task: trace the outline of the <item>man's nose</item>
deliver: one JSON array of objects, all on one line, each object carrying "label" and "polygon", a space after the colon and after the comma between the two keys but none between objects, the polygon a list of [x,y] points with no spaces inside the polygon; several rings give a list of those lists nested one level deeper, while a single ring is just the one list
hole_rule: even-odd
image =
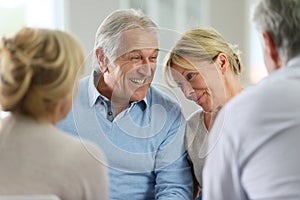
[{"label": "man's nose", "polygon": [[144,59],[142,65],[139,67],[138,72],[145,76],[151,76],[152,74],[152,68],[154,64],[149,61],[148,59]]}]

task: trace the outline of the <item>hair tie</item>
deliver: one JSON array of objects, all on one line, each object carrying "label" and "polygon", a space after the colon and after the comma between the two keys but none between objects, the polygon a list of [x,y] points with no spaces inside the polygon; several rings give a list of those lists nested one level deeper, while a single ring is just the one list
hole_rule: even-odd
[{"label": "hair tie", "polygon": [[2,39],[3,45],[11,54],[15,53],[16,49],[16,48],[13,41],[10,39],[6,39],[4,36]]}]

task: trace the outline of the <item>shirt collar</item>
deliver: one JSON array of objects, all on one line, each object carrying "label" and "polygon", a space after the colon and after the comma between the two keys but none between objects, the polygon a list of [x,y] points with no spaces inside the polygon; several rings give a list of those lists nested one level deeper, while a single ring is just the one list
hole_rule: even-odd
[{"label": "shirt collar", "polygon": [[288,61],[287,66],[291,66],[295,65],[299,66],[300,60],[300,55],[298,56],[297,56],[293,58]]},{"label": "shirt collar", "polygon": [[[98,98],[100,98],[105,101],[109,101],[106,97],[100,94],[96,87],[97,84],[101,76],[101,73],[99,72],[93,71],[91,75],[90,76],[88,86],[88,90],[89,106],[92,107],[97,102]],[[136,102],[132,102],[130,107],[135,104],[136,104],[140,105],[142,109],[145,109],[148,105],[147,97],[149,92],[148,90],[146,97],[142,100]]]},{"label": "shirt collar", "polygon": [[140,106],[142,109],[143,110],[145,110],[148,105],[147,96],[146,94],[146,97],[142,100],[136,102],[132,102],[130,106],[131,107],[136,104]]},{"label": "shirt collar", "polygon": [[96,85],[96,84],[99,80],[101,74],[100,73],[96,73],[94,70],[90,76],[88,84],[88,90],[89,106],[91,107],[95,104],[100,94],[97,89],[95,85]]}]

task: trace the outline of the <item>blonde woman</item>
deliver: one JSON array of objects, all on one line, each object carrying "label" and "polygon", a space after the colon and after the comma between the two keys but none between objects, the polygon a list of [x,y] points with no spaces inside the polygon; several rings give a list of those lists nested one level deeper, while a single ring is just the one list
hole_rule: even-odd
[{"label": "blonde woman", "polygon": [[186,131],[186,145],[191,163],[193,168],[193,172],[195,179],[195,188],[194,197],[201,196],[202,184],[202,173],[205,157],[207,153],[207,137],[212,124],[218,112],[227,101],[228,101],[242,90],[242,86],[238,80],[238,76],[241,72],[242,68],[238,53],[229,45],[217,31],[211,28],[199,28],[187,31],[177,42],[166,59],[165,75],[168,83],[172,85],[174,83],[180,87],[186,98],[194,101],[203,108],[192,114],[188,120]]},{"label": "blonde woman", "polygon": [[64,118],[71,108],[73,88],[79,70],[84,60],[84,55],[81,47],[72,36],[62,31],[43,29],[23,28],[10,38],[2,38],[0,49],[0,103],[2,110],[12,113],[1,121],[0,138],[0,195],[30,195],[37,194],[41,195],[52,194],[63,200],[108,199],[108,185],[107,170],[103,163],[105,159],[102,153],[92,145],[86,142],[84,147],[80,141],[58,130],[55,126],[56,122]]}]

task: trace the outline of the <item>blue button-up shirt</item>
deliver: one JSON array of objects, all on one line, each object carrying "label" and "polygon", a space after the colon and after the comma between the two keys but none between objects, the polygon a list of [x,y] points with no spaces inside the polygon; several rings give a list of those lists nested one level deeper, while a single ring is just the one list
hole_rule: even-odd
[{"label": "blue button-up shirt", "polygon": [[95,86],[100,78],[95,72],[91,76],[83,78],[80,82],[78,94],[75,100],[71,111],[66,118],[57,125],[57,127],[71,134],[91,141],[97,144],[103,151],[106,156],[109,168],[110,188],[110,200],[131,199],[145,200],[151,199],[190,200],[192,197],[192,180],[190,168],[187,161],[184,145],[185,120],[181,112],[180,105],[166,95],[151,87],[150,87],[144,100],[131,103],[126,109],[114,117],[113,114],[113,107],[110,101],[99,93]]}]

